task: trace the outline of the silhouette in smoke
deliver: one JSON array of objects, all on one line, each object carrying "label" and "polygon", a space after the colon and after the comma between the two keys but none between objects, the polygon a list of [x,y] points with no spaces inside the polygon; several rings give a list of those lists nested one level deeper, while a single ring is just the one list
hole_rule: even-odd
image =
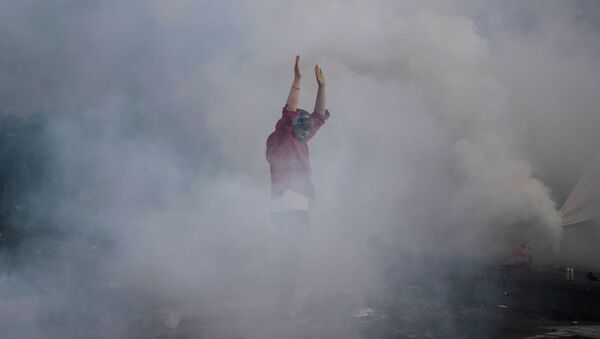
[{"label": "silhouette in smoke", "polygon": [[294,79],[286,104],[283,109],[281,118],[277,121],[274,132],[269,135],[266,144],[266,156],[270,166],[271,182],[272,209],[271,216],[273,223],[280,231],[279,252],[280,265],[279,272],[279,306],[283,312],[290,310],[295,289],[297,285],[301,263],[302,248],[306,243],[309,221],[308,205],[314,190],[310,177],[309,151],[307,143],[325,122],[329,117],[329,111],[325,109],[325,81],[323,73],[319,66],[315,65],[315,74],[318,85],[318,90],[313,114],[298,108],[300,89],[301,76],[299,68],[299,56],[296,56],[294,68]]},{"label": "silhouette in smoke", "polygon": [[309,151],[307,143],[330,116],[329,111],[325,109],[325,80],[321,68],[316,64],[315,73],[318,84],[318,91],[313,114],[297,108],[299,99],[301,75],[299,68],[299,56],[297,56],[294,68],[295,77],[285,106],[281,117],[276,124],[275,131],[270,134],[266,143],[267,149],[266,154],[270,167],[272,187],[271,193],[275,206],[273,212],[303,211],[307,213],[308,199],[313,196],[313,188],[310,176]]}]

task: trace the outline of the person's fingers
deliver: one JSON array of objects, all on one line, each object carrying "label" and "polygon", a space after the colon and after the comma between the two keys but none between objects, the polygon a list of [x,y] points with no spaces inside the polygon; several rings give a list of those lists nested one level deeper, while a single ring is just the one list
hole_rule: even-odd
[{"label": "person's fingers", "polygon": [[320,68],[317,64],[315,67],[315,74],[317,78],[317,80],[322,81],[324,80],[324,76],[323,73],[322,68]]}]

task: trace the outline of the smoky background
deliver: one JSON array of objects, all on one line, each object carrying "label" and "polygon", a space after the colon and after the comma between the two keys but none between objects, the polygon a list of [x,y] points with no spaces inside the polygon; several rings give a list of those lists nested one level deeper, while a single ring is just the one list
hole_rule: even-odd
[{"label": "smoky background", "polygon": [[[265,330],[248,323],[272,295],[274,273],[268,269],[277,254],[278,233],[269,222],[269,168],[264,156],[266,136],[273,130],[291,81],[293,56],[301,53],[302,77],[301,107],[311,111],[317,90],[312,71],[316,62],[324,68],[331,118],[310,143],[313,180],[317,190],[311,213],[311,231],[303,280],[322,295],[313,312],[319,316],[388,297],[390,281],[423,278],[447,265],[468,271],[504,259],[515,245],[532,240],[535,262],[541,265],[560,261],[562,232],[558,210],[599,147],[599,64],[598,5],[591,1],[474,2],[318,1],[210,2],[179,1],[21,2],[0,5],[0,108],[2,112],[2,225],[1,326],[8,337],[143,337],[153,329],[146,315],[159,314],[176,318],[191,308],[203,318],[227,314],[227,326],[206,326],[205,337],[266,337]],[[434,292],[447,299],[466,292],[442,284]],[[361,337],[361,333],[348,328],[343,337]],[[446,333],[455,334],[450,316]],[[595,265],[593,254],[583,258]]]}]

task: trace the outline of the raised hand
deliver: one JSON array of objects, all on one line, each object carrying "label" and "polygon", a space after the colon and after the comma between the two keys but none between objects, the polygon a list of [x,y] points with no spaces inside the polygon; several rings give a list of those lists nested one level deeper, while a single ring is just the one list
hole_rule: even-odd
[{"label": "raised hand", "polygon": [[294,72],[294,79],[291,86],[286,105],[288,111],[296,111],[298,105],[300,93],[300,89],[301,77],[299,63],[300,56],[298,54],[295,59]]},{"label": "raised hand", "polygon": [[296,79],[300,79],[301,77],[301,75],[299,65],[299,61],[300,57],[298,54],[295,58],[294,73],[294,75]]},{"label": "raised hand", "polygon": [[325,95],[325,79],[321,68],[317,64],[315,67],[315,74],[318,85],[317,97],[316,98],[314,112],[317,112],[321,114],[325,113],[326,96]]},{"label": "raised hand", "polygon": [[321,68],[317,65],[315,67],[315,74],[317,82],[319,86],[320,87],[325,86],[325,79]]}]

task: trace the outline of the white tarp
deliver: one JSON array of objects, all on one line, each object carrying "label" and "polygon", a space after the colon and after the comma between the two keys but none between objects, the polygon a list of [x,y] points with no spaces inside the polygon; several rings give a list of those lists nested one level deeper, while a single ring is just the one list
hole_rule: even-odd
[{"label": "white tarp", "polygon": [[567,226],[597,218],[600,214],[600,153],[598,153],[587,168],[566,200],[559,212],[562,218],[562,225]]}]

